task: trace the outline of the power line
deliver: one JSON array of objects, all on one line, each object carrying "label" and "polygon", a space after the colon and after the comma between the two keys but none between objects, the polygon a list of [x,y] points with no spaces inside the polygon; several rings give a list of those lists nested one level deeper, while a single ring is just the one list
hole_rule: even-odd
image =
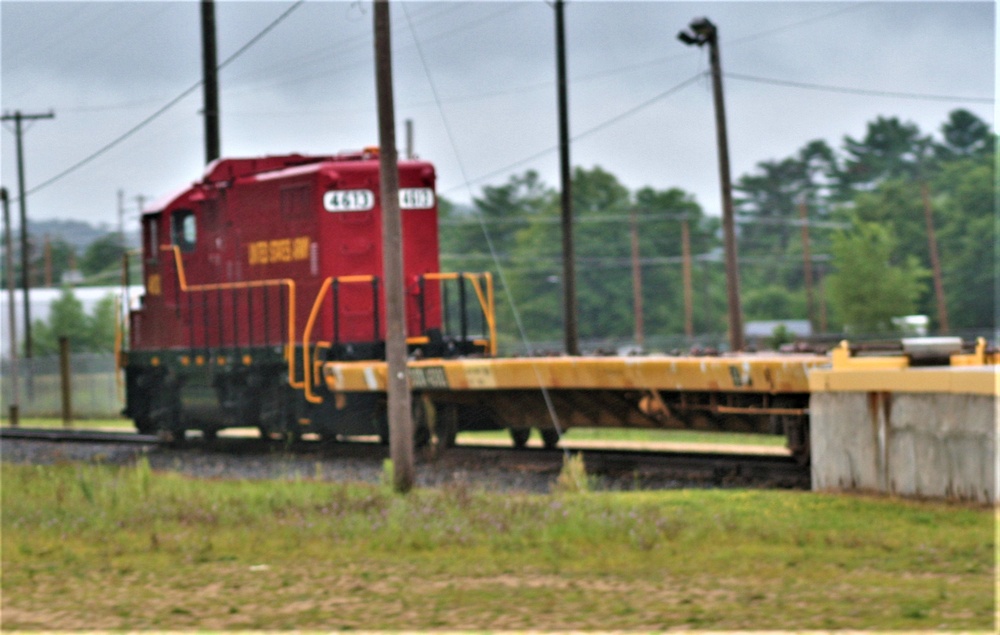
[{"label": "power line", "polygon": [[[25,197],[38,191],[58,181],[104,154],[124,141],[165,113],[178,103],[203,85],[204,80],[200,80],[126,132],[93,153],[54,176],[28,190],[24,193]],[[298,0],[256,35],[215,68],[221,70],[248,50],[294,11],[303,4],[305,0]]]},{"label": "power line", "polygon": [[[647,100],[587,130],[572,136],[571,141],[577,141],[614,124],[638,112],[684,88],[703,77],[705,73],[701,72]],[[558,146],[551,146],[528,157],[507,165],[503,167],[450,188],[442,193],[447,193],[461,188],[465,188],[474,183],[480,182],[542,157],[558,149]]]},{"label": "power line", "polygon": [[724,73],[724,77],[745,81],[813,90],[870,96],[890,97],[934,101],[967,102],[993,104],[995,100],[990,98],[902,92],[875,90],[816,84],[752,76],[733,73]]}]

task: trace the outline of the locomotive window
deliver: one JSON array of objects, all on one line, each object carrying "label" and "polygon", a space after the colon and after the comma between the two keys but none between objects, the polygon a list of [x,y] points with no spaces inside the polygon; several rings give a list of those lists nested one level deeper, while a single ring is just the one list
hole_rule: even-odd
[{"label": "locomotive window", "polygon": [[146,239],[145,252],[148,259],[153,260],[157,260],[159,253],[159,248],[158,227],[161,215],[157,215],[148,217],[145,220]]},{"label": "locomotive window", "polygon": [[174,212],[171,217],[172,223],[172,242],[184,252],[189,252],[194,250],[196,241],[196,218],[193,212],[189,210],[180,210]]}]

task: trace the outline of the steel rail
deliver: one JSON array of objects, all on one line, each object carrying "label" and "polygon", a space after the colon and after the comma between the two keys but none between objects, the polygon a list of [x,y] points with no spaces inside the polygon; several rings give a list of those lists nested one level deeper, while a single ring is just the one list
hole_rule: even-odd
[{"label": "steel rail", "polygon": [[0,432],[0,439],[14,439],[59,442],[111,443],[134,444],[157,444],[161,442],[157,435],[147,435],[130,432],[114,432],[102,430],[69,429],[59,428],[39,428],[1,427]]}]

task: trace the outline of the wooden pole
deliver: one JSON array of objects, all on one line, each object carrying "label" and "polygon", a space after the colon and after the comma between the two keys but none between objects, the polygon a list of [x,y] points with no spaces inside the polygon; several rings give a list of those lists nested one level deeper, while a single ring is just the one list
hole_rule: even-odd
[{"label": "wooden pole", "polygon": [[634,305],[635,343],[640,350],[644,347],[644,331],[642,285],[642,275],[641,271],[639,237],[636,211],[633,207],[630,216],[631,253]]},{"label": "wooden pole", "polygon": [[575,263],[573,237],[571,175],[568,111],[567,76],[565,48],[564,5],[563,0],[555,0],[555,13],[559,135],[561,195],[561,217],[563,264],[564,340],[565,352],[569,355],[579,355],[577,315],[576,310]]},{"label": "wooden pole", "polygon": [[943,278],[935,232],[929,186],[926,180],[921,180],[921,194],[924,210],[926,229],[927,233],[929,254],[932,267],[933,280],[937,307],[939,332],[945,334],[949,332],[950,328],[943,284]]},{"label": "wooden pole", "polygon": [[70,370],[70,359],[69,340],[67,336],[59,336],[60,365],[61,388],[62,404],[62,418],[64,427],[72,427],[71,375]]},{"label": "wooden pole", "polygon": [[390,451],[393,468],[394,489],[401,493],[409,492],[415,479],[413,423],[411,417],[411,398],[406,366],[406,347],[403,261],[398,183],[398,165],[395,135],[391,55],[390,17],[388,0],[376,0],[374,4],[374,20],[380,150],[380,190],[382,202],[383,244],[383,273],[385,280],[387,385]]},{"label": "wooden pole", "polygon": [[803,255],[803,263],[804,279],[807,297],[807,316],[812,329],[817,328],[817,322],[815,312],[815,306],[813,282],[813,274],[811,257],[809,227],[808,224],[808,213],[805,195],[800,198],[799,209],[799,214],[802,224],[801,228]]},{"label": "wooden pole", "polygon": [[0,199],[2,199],[4,225],[5,229],[5,262],[8,297],[9,360],[11,383],[11,397],[9,407],[9,421],[11,426],[19,426],[19,385],[16,313],[12,226],[10,216],[8,191],[4,188],[0,188]]},{"label": "wooden pole", "polygon": [[690,339],[694,337],[693,316],[692,262],[691,255],[689,221],[685,217],[681,222],[682,244],[682,259],[683,289],[685,308],[685,336]]}]

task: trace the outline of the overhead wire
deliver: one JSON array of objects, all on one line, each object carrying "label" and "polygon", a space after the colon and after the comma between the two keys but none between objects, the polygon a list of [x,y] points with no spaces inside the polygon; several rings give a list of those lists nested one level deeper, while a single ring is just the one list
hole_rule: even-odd
[{"label": "overhead wire", "polygon": [[[201,79],[172,99],[166,104],[121,135],[81,160],[54,176],[27,190],[24,195],[28,196],[58,181],[104,154],[161,116],[204,84],[204,79]],[[282,22],[306,1],[298,0],[222,62],[217,65],[216,69],[221,70],[237,59]]]},{"label": "overhead wire", "polygon": [[915,93],[879,90],[817,84],[761,77],[729,72],[723,72],[723,77],[744,81],[789,87],[830,92],[872,96],[938,101],[963,102],[990,104],[996,102],[994,98]]},{"label": "overhead wire", "polygon": [[[474,211],[475,216],[480,222],[480,226],[496,268],[522,342],[526,347],[529,357],[533,357],[534,348],[525,328],[518,308],[511,293],[504,267],[501,265],[495,245],[489,230],[485,224],[481,213]],[[420,40],[409,17],[405,2],[401,4],[422,65],[441,117],[448,138],[470,197],[472,196],[471,185],[449,123],[439,99],[437,88],[426,62]],[[563,429],[549,391],[542,382],[539,368],[533,363],[532,367],[548,413],[559,438],[563,437]]]},{"label": "overhead wire", "polygon": [[[699,73],[681,82],[627,110],[599,123],[591,128],[571,136],[570,141],[577,141],[602,130],[629,117],[692,84],[705,75],[704,71]],[[520,166],[558,150],[559,145],[553,145],[527,157],[470,180],[463,174],[464,183],[455,186],[446,190],[445,193],[471,186],[472,184],[483,181]]]}]

